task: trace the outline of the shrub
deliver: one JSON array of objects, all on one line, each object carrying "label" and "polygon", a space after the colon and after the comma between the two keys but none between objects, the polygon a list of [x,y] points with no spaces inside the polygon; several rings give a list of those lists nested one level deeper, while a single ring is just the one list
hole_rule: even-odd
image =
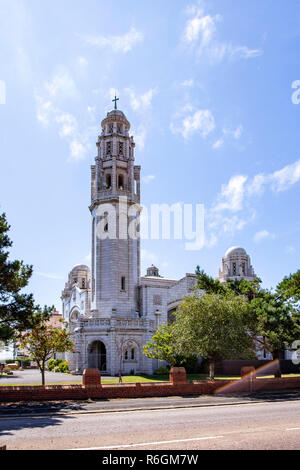
[{"label": "shrub", "polygon": [[54,368],[56,364],[55,365],[56,360],[54,359],[50,359],[47,364],[47,367],[49,371],[53,371]]},{"label": "shrub", "polygon": [[69,371],[69,366],[68,361],[62,361],[58,366],[60,372],[63,373],[68,373]]},{"label": "shrub", "polygon": [[20,359],[19,361],[21,362],[21,366],[23,367],[27,367],[31,365],[31,360],[29,359]]},{"label": "shrub", "polygon": [[135,371],[136,370],[132,369],[130,371],[130,376],[134,376],[135,375]]},{"label": "shrub", "polygon": [[154,373],[156,375],[169,375],[169,371],[168,367],[164,366],[160,366]]}]

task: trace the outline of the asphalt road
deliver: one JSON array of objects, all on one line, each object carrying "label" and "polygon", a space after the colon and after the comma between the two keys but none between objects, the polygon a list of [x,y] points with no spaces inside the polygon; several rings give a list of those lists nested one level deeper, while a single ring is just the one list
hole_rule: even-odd
[{"label": "asphalt road", "polygon": [[6,444],[8,449],[73,449],[106,450],[112,449],[123,450],[191,450],[214,449],[279,449],[300,450],[300,401],[291,401],[262,401],[258,403],[250,402],[238,405],[208,406],[196,408],[184,408],[113,412],[58,415],[54,413],[47,416],[0,417],[0,445]]}]

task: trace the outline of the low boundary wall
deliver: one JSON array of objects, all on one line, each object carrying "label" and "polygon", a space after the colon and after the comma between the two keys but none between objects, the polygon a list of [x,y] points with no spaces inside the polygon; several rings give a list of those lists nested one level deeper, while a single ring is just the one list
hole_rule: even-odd
[{"label": "low boundary wall", "polygon": [[259,391],[270,391],[294,389],[300,389],[300,377],[268,379],[252,378],[246,377],[239,380],[234,380],[196,381],[178,384],[169,382],[159,383],[145,383],[113,385],[76,385],[30,386],[22,386],[0,387],[0,402],[34,401],[67,400],[104,399],[121,398],[137,398],[150,397],[183,396],[238,394],[249,393]]}]

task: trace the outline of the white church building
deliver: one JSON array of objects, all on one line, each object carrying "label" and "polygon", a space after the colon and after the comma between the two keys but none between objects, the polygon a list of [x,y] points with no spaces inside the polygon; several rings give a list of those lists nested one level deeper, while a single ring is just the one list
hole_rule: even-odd
[{"label": "white church building", "polygon": [[[129,134],[130,124],[122,111],[115,107],[102,122],[102,132],[97,141],[98,154],[91,169],[91,202],[90,206],[92,230],[91,251],[91,268],[84,265],[76,265],[70,273],[62,295],[63,318],[68,322],[69,328],[74,334],[75,352],[68,354],[69,366],[70,370],[80,374],[86,368],[99,368],[103,374],[117,375],[121,367],[122,374],[137,373],[152,374],[159,366],[158,361],[149,359],[142,354],[143,346],[150,341],[158,326],[167,322],[172,316],[185,296],[192,294],[197,283],[196,274],[186,274],[181,280],[165,279],[159,275],[159,270],[154,266],[149,267],[144,278],[140,272],[140,237],[121,236],[135,226],[135,230],[139,229],[135,223],[140,212],[140,177],[141,167],[135,165],[135,145],[133,137]],[[228,250],[222,261],[222,268],[219,273],[219,278],[223,283],[228,279],[243,279],[254,280],[255,274],[248,255],[243,248],[235,247]],[[116,231],[115,236],[110,236],[112,220],[108,213],[113,208]]]}]

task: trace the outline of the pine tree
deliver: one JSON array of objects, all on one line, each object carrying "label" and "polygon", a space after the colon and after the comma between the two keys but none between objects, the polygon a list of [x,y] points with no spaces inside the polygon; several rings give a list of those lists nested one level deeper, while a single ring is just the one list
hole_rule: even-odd
[{"label": "pine tree", "polygon": [[27,294],[21,293],[21,290],[27,286],[33,271],[32,266],[23,264],[23,261],[15,260],[10,262],[8,249],[12,247],[12,243],[8,235],[10,228],[7,222],[6,215],[2,214],[0,217],[0,341],[7,342],[15,340],[21,336],[23,332],[36,326],[49,317],[54,308],[45,307],[41,310],[40,306],[36,305],[32,294]]}]

